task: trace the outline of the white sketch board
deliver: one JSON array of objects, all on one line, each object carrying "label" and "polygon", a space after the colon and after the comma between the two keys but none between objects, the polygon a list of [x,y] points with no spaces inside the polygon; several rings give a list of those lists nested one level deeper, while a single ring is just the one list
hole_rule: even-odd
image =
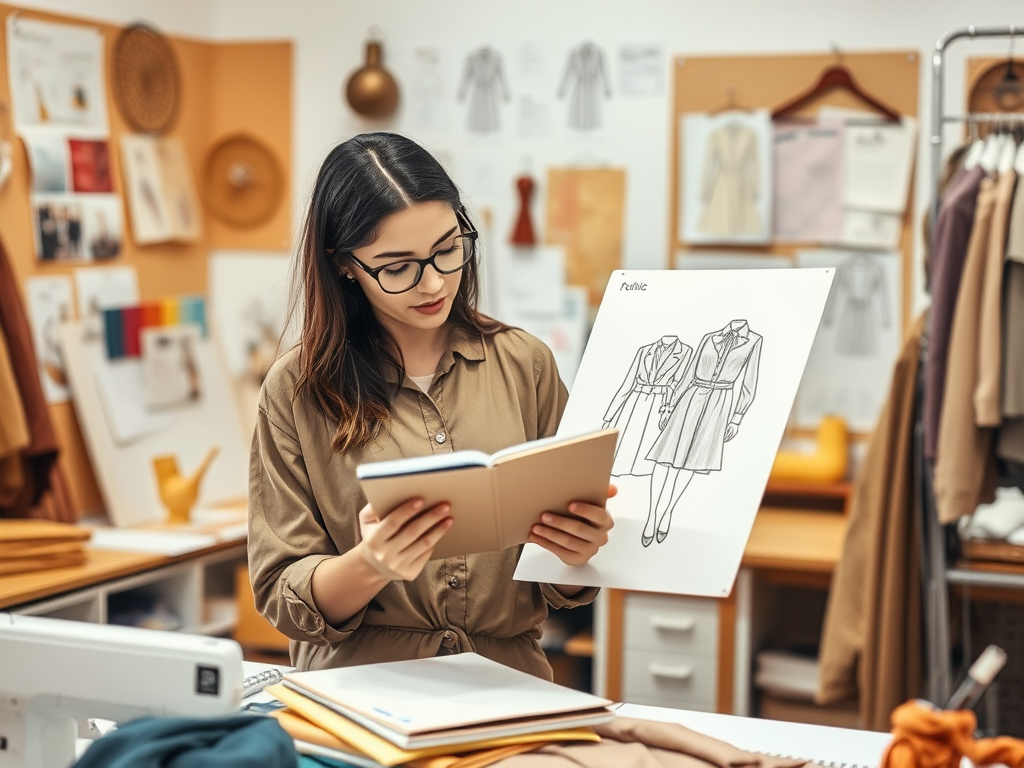
[{"label": "white sketch board", "polygon": [[190,476],[211,447],[218,446],[220,450],[200,484],[196,507],[219,505],[247,497],[248,443],[229,389],[227,375],[211,336],[201,341],[196,350],[196,361],[203,387],[201,398],[194,403],[167,411],[158,429],[148,431],[129,441],[119,441],[111,430],[95,372],[97,366],[108,365],[102,338],[87,337],[81,320],[62,324],[60,332],[75,409],[100,487],[111,525],[125,527],[163,521],[167,514],[160,500],[152,460],[156,455],[169,454],[176,456],[181,473]]},{"label": "white sketch board", "polygon": [[[526,545],[515,574],[515,579],[718,597],[729,595],[784,430],[834,276],[835,269],[779,269],[771,270],[659,271],[615,271],[609,281],[558,431],[566,434],[609,425],[621,429],[612,479],[620,491],[607,505],[616,522],[607,545],[585,566],[570,568],[538,545]],[[662,500],[650,516],[652,491]],[[674,483],[677,494],[659,494]],[[660,423],[661,406],[666,406],[666,423]]]}]

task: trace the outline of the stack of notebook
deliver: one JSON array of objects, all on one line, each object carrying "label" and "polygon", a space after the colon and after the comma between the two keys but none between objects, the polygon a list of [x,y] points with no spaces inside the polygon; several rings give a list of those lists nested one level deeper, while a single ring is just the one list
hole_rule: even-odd
[{"label": "stack of notebook", "polygon": [[83,564],[86,558],[84,545],[91,535],[88,530],[68,524],[42,520],[0,520],[0,575]]},{"label": "stack of notebook", "polygon": [[542,680],[471,653],[450,656],[285,674],[283,682],[266,690],[288,706],[273,713],[295,740],[300,751],[327,756],[361,766],[395,766],[445,756],[464,755],[463,765],[480,765],[557,741],[599,741],[590,727],[610,721],[614,716],[609,700]]}]

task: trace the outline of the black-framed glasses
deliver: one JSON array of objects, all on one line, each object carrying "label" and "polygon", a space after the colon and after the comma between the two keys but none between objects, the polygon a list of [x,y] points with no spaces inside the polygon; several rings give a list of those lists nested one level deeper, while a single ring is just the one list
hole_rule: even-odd
[{"label": "black-framed glasses", "polygon": [[446,275],[456,273],[475,257],[478,233],[472,230],[455,236],[437,248],[430,257],[425,259],[400,259],[373,269],[352,256],[352,261],[361,269],[375,279],[385,293],[396,294],[408,291],[415,287],[421,279],[426,265],[431,264],[438,273]]}]

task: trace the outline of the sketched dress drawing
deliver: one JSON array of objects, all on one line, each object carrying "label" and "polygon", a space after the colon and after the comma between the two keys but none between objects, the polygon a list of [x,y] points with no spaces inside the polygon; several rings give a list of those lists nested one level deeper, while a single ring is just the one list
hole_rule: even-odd
[{"label": "sketched dress drawing", "polygon": [[501,55],[491,48],[484,46],[469,54],[466,60],[462,80],[457,96],[459,101],[469,100],[467,128],[471,132],[484,133],[494,132],[500,129],[500,102],[509,100],[510,95],[505,79]]},{"label": "sketched dress drawing", "polygon": [[655,342],[639,348],[624,379],[612,399],[604,415],[604,425],[618,428],[620,432],[611,474],[615,476],[630,475],[643,476],[652,475],[655,464],[646,456],[660,433],[659,418],[673,391],[683,377],[694,351],[676,336],[666,335]]},{"label": "sketched dress drawing", "polygon": [[701,201],[704,206],[697,225],[699,231],[708,235],[725,237],[741,235],[754,235],[762,233],[764,224],[759,209],[762,182],[757,130],[738,122],[732,122],[717,129],[710,135],[706,147],[701,182]]},{"label": "sketched dress drawing", "polygon": [[600,106],[601,96],[610,97],[611,93],[605,69],[603,53],[595,44],[587,42],[574,49],[570,54],[558,93],[559,98],[565,98],[567,91],[571,88],[569,95],[569,127],[581,130],[595,129],[601,126],[601,111]]},{"label": "sketched dress drawing", "polygon": [[721,469],[725,442],[735,437],[744,416],[755,398],[763,337],[750,330],[746,320],[733,320],[726,326],[703,337],[686,375],[670,398],[661,422],[662,431],[646,457],[658,465],[652,474],[651,501],[642,539],[643,546],[648,546],[654,538],[662,542],[669,531],[672,512],[695,473],[706,474]]},{"label": "sketched dress drawing", "polygon": [[838,266],[832,292],[824,310],[822,321],[827,327],[836,324],[835,350],[839,355],[858,356],[874,356],[878,351],[881,329],[888,329],[892,323],[885,272],[877,258],[869,254],[853,254]]}]

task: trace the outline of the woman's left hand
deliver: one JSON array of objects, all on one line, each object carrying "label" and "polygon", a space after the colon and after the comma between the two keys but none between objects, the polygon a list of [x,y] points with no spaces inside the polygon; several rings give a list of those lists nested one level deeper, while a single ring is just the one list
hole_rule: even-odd
[{"label": "woman's left hand", "polygon": [[[572,502],[569,507],[569,514],[550,512],[543,513],[540,522],[532,527],[530,540],[559,557],[567,566],[578,566],[587,563],[608,540],[608,533],[615,523],[606,508],[582,502]],[[608,498],[613,498],[617,493],[617,486],[609,484]]]}]

